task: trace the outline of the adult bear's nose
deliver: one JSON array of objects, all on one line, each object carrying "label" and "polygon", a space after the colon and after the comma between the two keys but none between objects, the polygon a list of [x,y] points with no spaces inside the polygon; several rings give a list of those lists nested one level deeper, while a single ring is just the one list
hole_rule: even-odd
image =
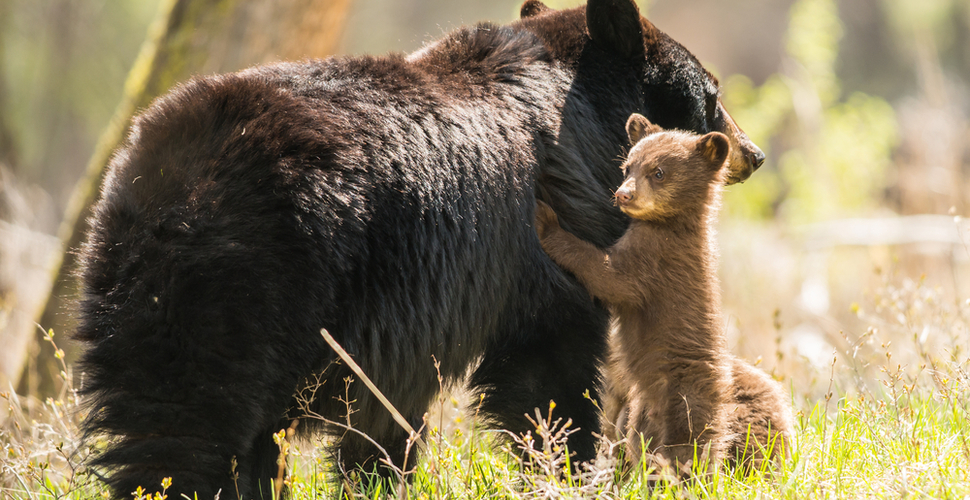
[{"label": "adult bear's nose", "polygon": [[765,153],[759,148],[752,144],[754,149],[749,154],[749,159],[751,163],[753,170],[757,170],[764,162],[766,157]]}]

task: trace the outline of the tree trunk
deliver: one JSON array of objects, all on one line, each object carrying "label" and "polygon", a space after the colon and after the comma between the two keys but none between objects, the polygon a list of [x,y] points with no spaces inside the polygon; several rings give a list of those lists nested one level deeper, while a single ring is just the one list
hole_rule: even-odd
[{"label": "tree trunk", "polygon": [[[7,67],[4,60],[5,55],[4,46],[4,37],[0,35],[0,164],[13,171],[16,171],[16,153],[13,138],[7,120],[8,119],[6,110],[10,110],[7,104],[6,76],[5,71]],[[8,3],[4,0],[0,0],[0,29],[4,29],[10,23],[9,16],[11,9]],[[0,191],[2,191],[2,186],[0,186]]]},{"label": "tree trunk", "polygon": [[[51,280],[51,291],[44,309],[35,316],[42,327],[60,333],[72,330],[72,304],[76,295],[76,286],[72,276],[76,267],[76,253],[86,231],[91,207],[96,200],[105,168],[114,150],[123,142],[133,115],[174,85],[195,75],[234,71],[252,65],[279,60],[324,57],[333,53],[340,39],[351,0],[163,0],[158,16],[127,78],[123,97],[110,123],[102,134],[84,175],[75,186],[58,233],[64,250]],[[52,347],[38,334],[18,386],[18,393],[45,396],[54,394],[60,370]]]}]

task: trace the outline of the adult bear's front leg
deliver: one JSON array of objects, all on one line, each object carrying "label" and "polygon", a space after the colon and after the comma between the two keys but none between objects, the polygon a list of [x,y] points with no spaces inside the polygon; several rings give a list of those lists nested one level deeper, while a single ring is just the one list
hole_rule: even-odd
[{"label": "adult bear's front leg", "polygon": [[592,460],[595,456],[596,438],[592,435],[600,431],[600,412],[585,394],[597,400],[601,364],[605,355],[609,313],[595,303],[578,283],[571,281],[566,288],[553,287],[544,308],[535,310],[533,315],[521,315],[508,322],[507,326],[490,344],[471,381],[473,390],[485,394],[481,409],[485,416],[501,427],[517,434],[534,431],[534,427],[524,415],[534,416],[537,407],[545,417],[551,400],[557,404],[552,416],[572,420],[571,428],[579,430],[569,437],[568,446],[575,462]]}]

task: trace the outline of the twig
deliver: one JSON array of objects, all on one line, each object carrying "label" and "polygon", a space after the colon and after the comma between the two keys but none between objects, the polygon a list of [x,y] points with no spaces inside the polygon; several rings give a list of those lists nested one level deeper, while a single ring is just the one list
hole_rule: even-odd
[{"label": "twig", "polygon": [[427,447],[424,441],[404,417],[383,394],[369,378],[359,366],[333,337],[329,333],[326,329],[321,329],[321,334],[326,341],[359,378],[363,381],[366,386],[377,398],[391,414],[395,421],[414,438],[414,441],[422,451],[426,451]]}]

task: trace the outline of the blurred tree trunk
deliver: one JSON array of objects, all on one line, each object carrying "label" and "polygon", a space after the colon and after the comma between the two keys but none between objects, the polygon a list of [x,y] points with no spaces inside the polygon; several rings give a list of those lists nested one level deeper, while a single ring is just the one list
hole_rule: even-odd
[{"label": "blurred tree trunk", "polygon": [[[73,326],[69,305],[76,294],[76,286],[72,278],[76,265],[76,252],[83,239],[91,207],[97,198],[104,171],[113,151],[123,142],[133,115],[174,85],[195,75],[234,71],[251,65],[280,60],[322,57],[332,54],[340,39],[351,0],[164,0],[146,41],[128,76],[123,97],[110,123],[102,134],[82,179],[77,183],[67,207],[58,234],[63,246],[62,258],[52,278],[51,291],[43,311],[38,311],[38,324],[59,333],[69,332]],[[18,385],[18,393],[44,396],[54,394],[60,370],[52,346],[39,334]]]},{"label": "blurred tree trunk", "polygon": [[[14,171],[16,170],[16,153],[12,133],[8,124],[8,118],[7,114],[9,109],[7,102],[6,73],[4,37],[0,36],[0,164]],[[9,23],[9,17],[10,5],[4,0],[0,0],[0,30],[4,30]],[[0,192],[2,192],[2,186],[0,186]]]}]

